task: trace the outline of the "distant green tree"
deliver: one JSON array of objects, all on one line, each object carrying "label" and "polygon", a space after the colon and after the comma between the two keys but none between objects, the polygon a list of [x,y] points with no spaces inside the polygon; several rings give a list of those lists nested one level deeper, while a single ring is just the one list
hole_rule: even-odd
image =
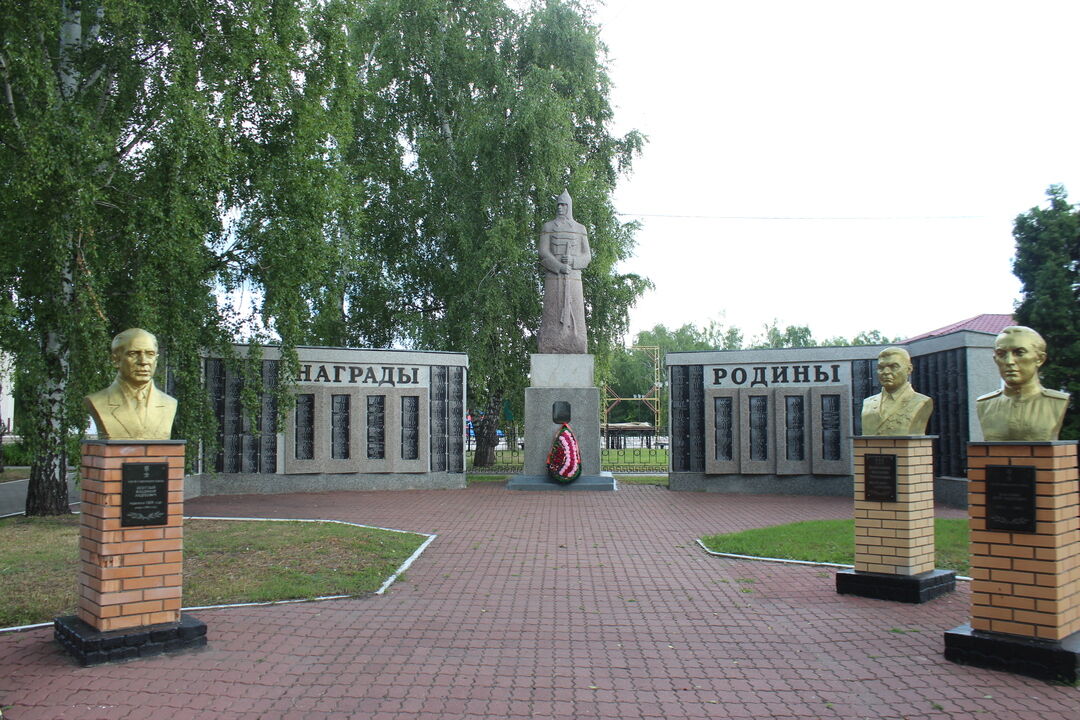
[{"label": "distant green tree", "polygon": [[1080,314],[1080,210],[1068,202],[1065,187],[1053,184],[1047,191],[1048,207],[1036,207],[1016,218],[1013,234],[1016,241],[1016,253],[1012,269],[1022,283],[1021,299],[1015,310],[1017,323],[1035,328],[1044,338],[1048,346],[1048,358],[1040,373],[1044,386],[1069,392],[1072,396],[1061,435],[1061,439],[1077,439],[1080,435]]},{"label": "distant green tree", "polygon": [[828,339],[819,344],[823,346],[853,346],[876,345],[887,345],[900,342],[903,338],[890,339],[877,329],[868,331],[861,331],[850,339],[840,336]]},{"label": "distant green tree", "polygon": [[775,320],[764,325],[764,335],[755,337],[751,344],[751,348],[757,349],[774,348],[810,347],[817,346],[818,342],[814,339],[809,326],[788,326],[781,331],[778,324]]}]

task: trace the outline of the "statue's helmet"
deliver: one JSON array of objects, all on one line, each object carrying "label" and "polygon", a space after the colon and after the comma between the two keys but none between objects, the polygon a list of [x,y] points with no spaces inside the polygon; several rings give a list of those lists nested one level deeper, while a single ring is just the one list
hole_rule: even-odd
[{"label": "statue's helmet", "polygon": [[561,195],[557,199],[557,205],[566,205],[566,218],[573,219],[573,202],[571,196],[565,188]]}]

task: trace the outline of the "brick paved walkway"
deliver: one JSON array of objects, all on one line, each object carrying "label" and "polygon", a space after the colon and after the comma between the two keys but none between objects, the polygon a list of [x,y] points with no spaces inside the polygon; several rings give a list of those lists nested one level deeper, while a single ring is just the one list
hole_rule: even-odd
[{"label": "brick paved walkway", "polygon": [[518,493],[485,483],[462,491],[416,491],[204,498],[188,503],[189,514],[335,518],[440,535],[400,582],[383,596],[341,601],[198,612],[209,627],[210,647],[201,652],[81,670],[62,655],[45,629],[0,636],[0,700],[5,720],[131,718],[272,720],[354,718],[378,720],[704,718],[1028,718],[1075,720],[1080,716],[1080,690],[948,663],[942,657],[942,632],[968,620],[968,584],[953,595],[915,606],[836,595],[831,569],[708,557],[693,541],[702,534],[805,519],[846,516],[851,501],[829,498],[733,496],[670,492],[663,488],[624,486],[616,493]]}]

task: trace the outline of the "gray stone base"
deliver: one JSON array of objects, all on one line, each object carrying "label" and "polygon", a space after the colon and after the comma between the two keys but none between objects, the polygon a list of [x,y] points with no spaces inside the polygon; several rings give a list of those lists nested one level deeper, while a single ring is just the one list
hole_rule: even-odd
[{"label": "gray stone base", "polygon": [[590,354],[534,354],[529,357],[531,362],[530,387],[557,388],[575,388],[594,387],[594,356]]},{"label": "gray stone base", "polygon": [[956,573],[951,570],[937,569],[915,575],[902,575],[850,570],[840,570],[836,576],[836,589],[838,594],[848,594],[871,598],[916,604],[920,604],[955,590]]},{"label": "gray stone base", "polygon": [[583,475],[600,475],[599,391],[596,387],[579,388],[526,388],[525,393],[525,417],[526,437],[524,475],[546,476],[547,458],[556,435],[562,424],[553,422],[553,407],[555,403],[568,403],[571,416],[569,423],[580,447]]},{"label": "gray stone base", "polygon": [[934,502],[953,508],[964,509],[968,508],[968,479],[961,477],[935,477],[934,482]]},{"label": "gray stone base", "polygon": [[853,497],[854,480],[852,476],[819,476],[803,475],[781,476],[766,474],[756,475],[706,475],[702,473],[673,472],[669,474],[669,489],[676,491],[690,491],[743,494],[811,495],[818,496]]},{"label": "gray stone base", "polygon": [[[669,477],[669,489],[677,491],[690,491],[741,494],[762,494],[852,497],[854,492],[854,478],[850,476],[831,476],[756,474],[738,475],[708,475],[698,472],[670,472]],[[968,482],[965,478],[939,477],[934,480],[935,502],[950,507],[963,509],[967,507],[967,494]]]},{"label": "gray stone base", "polygon": [[468,485],[465,473],[398,473],[376,474],[303,474],[205,473],[185,477],[185,499],[206,496],[245,494],[272,494],[350,490],[361,491],[398,490],[463,489]]},{"label": "gray stone base", "polygon": [[511,490],[544,491],[617,491],[617,483],[611,473],[602,471],[599,475],[581,476],[572,483],[564,484],[558,483],[552,480],[546,475],[516,475],[510,478],[506,487]]},{"label": "gray stone base", "polygon": [[973,630],[970,625],[965,623],[944,634],[946,659],[956,663],[1018,674],[1045,680],[1073,684],[1080,680],[1080,631],[1073,633],[1061,641],[1044,640],[1021,636]]}]

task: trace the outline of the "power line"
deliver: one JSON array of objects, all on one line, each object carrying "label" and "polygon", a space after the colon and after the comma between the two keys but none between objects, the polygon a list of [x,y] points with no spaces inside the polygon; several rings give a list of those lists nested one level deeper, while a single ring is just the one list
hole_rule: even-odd
[{"label": "power line", "polygon": [[698,215],[616,212],[617,215],[623,216],[647,218],[702,219],[715,220],[751,220],[774,221],[898,221],[923,220],[969,220],[986,219],[986,216],[732,216]]}]

